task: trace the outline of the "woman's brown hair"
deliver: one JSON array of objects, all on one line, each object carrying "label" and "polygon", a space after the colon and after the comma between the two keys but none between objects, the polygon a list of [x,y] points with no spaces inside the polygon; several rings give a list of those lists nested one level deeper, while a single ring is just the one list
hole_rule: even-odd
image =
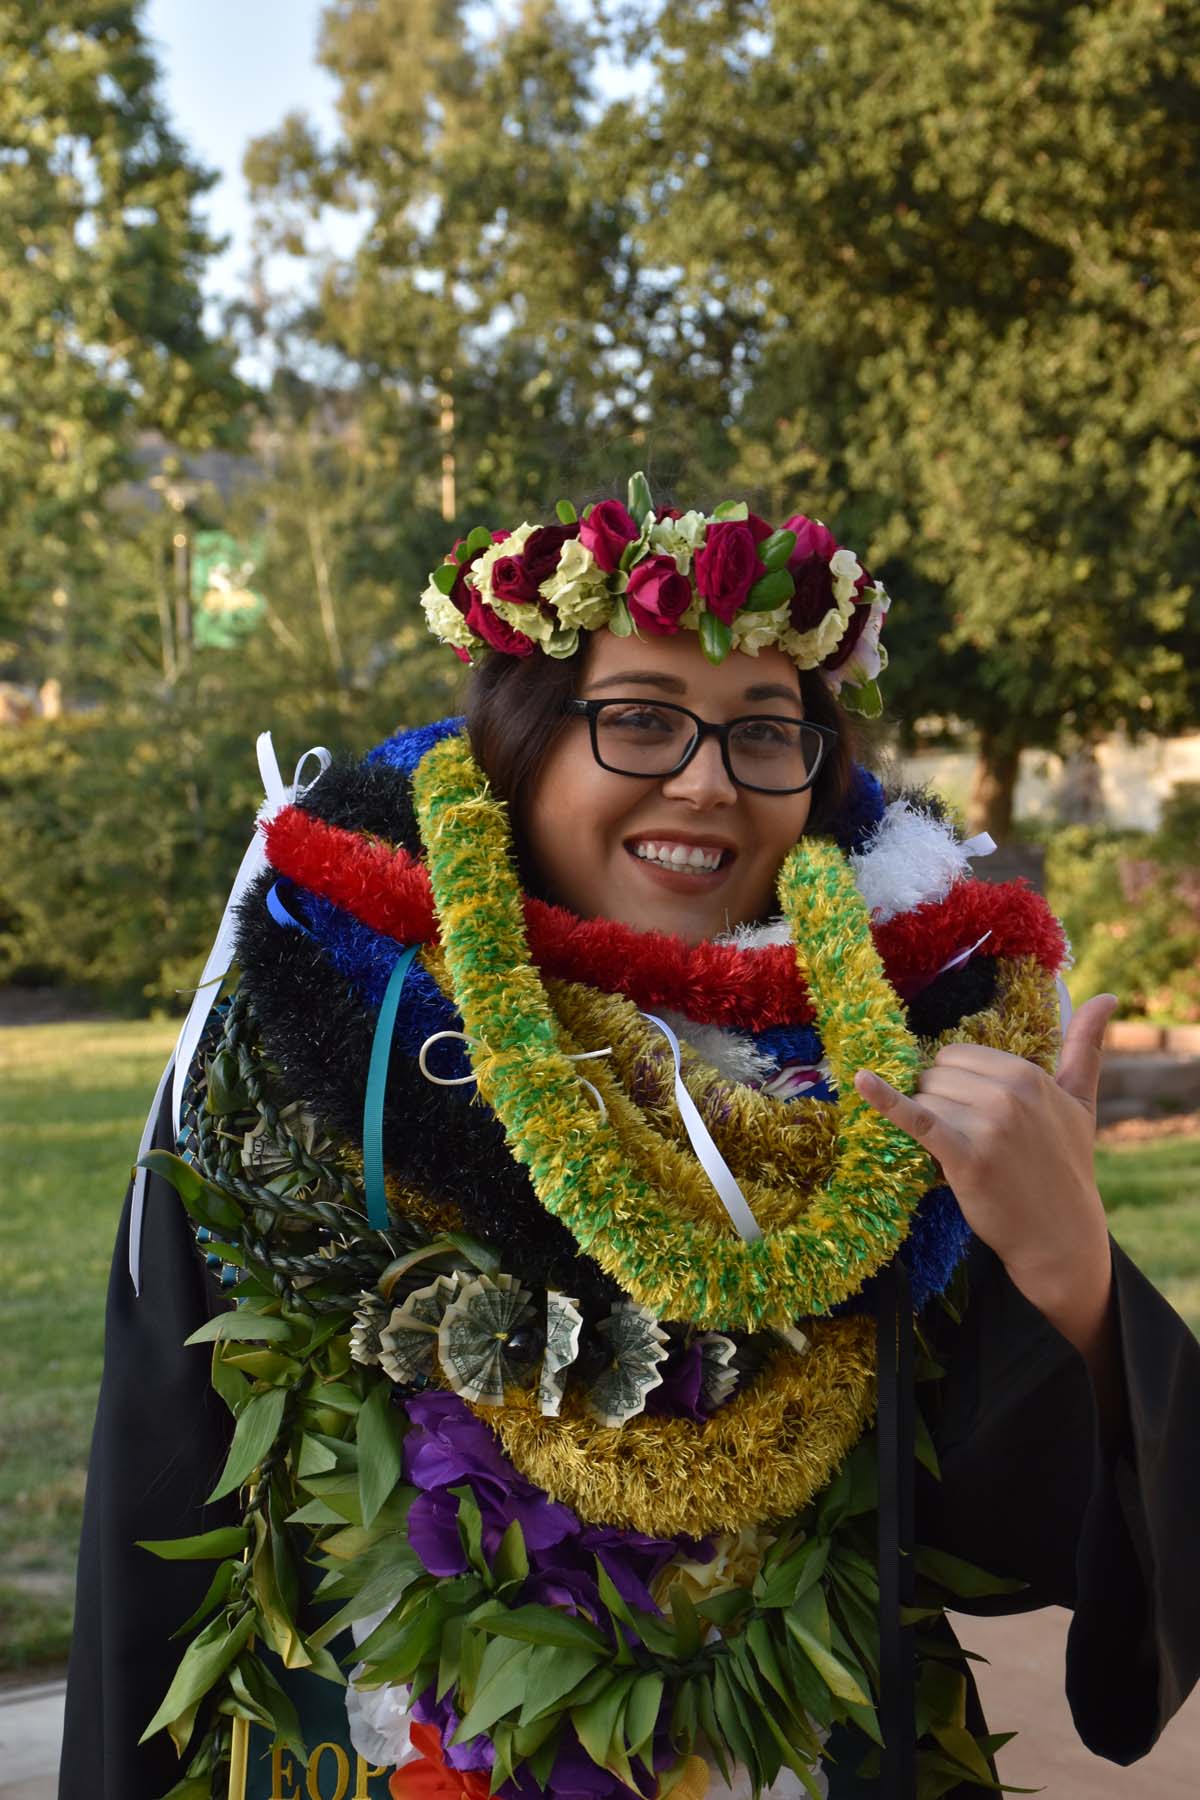
[{"label": "woman's brown hair", "polygon": [[[572,657],[557,660],[538,653],[523,658],[499,654],[489,655],[473,670],[466,699],[466,721],[472,752],[498,796],[509,805],[519,852],[523,840],[524,811],[538,772],[556,738],[568,722],[564,703],[575,695],[583,670],[587,649],[586,637]],[[840,808],[848,787],[855,747],[850,719],[816,670],[800,674],[800,689],[806,717],[837,732],[837,738],[818,771],[806,833],[815,835],[827,830]],[[527,886],[532,873],[518,854]]]}]

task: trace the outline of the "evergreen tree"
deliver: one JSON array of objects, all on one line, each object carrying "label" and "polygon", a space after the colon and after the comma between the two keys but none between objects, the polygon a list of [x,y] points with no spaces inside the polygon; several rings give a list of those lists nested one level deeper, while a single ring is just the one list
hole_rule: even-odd
[{"label": "evergreen tree", "polygon": [[157,71],[143,32],[139,0],[0,0],[0,410],[0,658],[19,676],[86,674],[94,638],[106,634],[105,608],[117,586],[127,522],[108,506],[115,487],[132,472],[135,434],[151,427],[179,446],[208,446],[229,434],[246,396],[233,371],[231,351],[206,331],[199,285],[205,260],[217,248],[197,216],[197,204],[214,179],[192,163],[169,128],[156,89]]}]

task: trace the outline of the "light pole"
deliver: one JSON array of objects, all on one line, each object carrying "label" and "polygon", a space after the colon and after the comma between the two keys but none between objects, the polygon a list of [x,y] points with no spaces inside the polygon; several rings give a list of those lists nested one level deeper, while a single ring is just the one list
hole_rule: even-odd
[{"label": "light pole", "polygon": [[160,587],[159,599],[160,632],[162,636],[164,673],[172,688],[189,663],[192,640],[191,582],[191,549],[187,523],[187,512],[198,491],[195,483],[168,469],[150,478],[150,483],[176,521],[171,540],[172,594],[167,596],[165,579]]}]

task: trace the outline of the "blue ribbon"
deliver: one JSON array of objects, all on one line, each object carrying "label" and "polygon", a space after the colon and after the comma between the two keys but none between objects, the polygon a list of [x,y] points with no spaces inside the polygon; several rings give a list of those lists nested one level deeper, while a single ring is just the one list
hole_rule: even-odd
[{"label": "blue ribbon", "polygon": [[386,1230],[389,1222],[384,1175],[383,1146],[383,1114],[393,1035],[402,989],[420,947],[414,944],[404,950],[393,967],[378,1013],[372,1045],[365,1096],[362,1134],[364,1185],[369,1223],[377,1230]]},{"label": "blue ribbon", "polygon": [[276,881],[267,892],[265,899],[266,908],[274,921],[282,927],[301,930],[304,934],[312,937],[313,933],[298,919],[287,910],[279,894],[280,881]]}]

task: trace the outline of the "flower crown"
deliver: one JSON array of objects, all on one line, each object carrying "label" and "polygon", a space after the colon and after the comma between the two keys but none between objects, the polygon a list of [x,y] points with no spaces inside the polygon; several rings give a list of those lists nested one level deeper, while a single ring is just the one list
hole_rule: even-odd
[{"label": "flower crown", "polygon": [[873,717],[882,709],[877,679],[888,659],[879,637],[890,602],[886,592],[821,522],[796,514],[777,529],[750,512],[745,502],[724,503],[710,515],[655,507],[643,473],[629,481],[627,506],[612,498],[585,507],[581,519],[569,501],[558,502],[555,525],[522,524],[508,533],[477,526],[433,572],[421,601],[431,632],[465,661],[486,650],[523,657],[538,650],[560,659],[575,653],[581,632],[606,628],[616,635],[670,636],[684,629],[697,631],[706,657],[718,664],[734,649],[751,655],[777,646],[802,670],[816,669],[848,708]]}]

